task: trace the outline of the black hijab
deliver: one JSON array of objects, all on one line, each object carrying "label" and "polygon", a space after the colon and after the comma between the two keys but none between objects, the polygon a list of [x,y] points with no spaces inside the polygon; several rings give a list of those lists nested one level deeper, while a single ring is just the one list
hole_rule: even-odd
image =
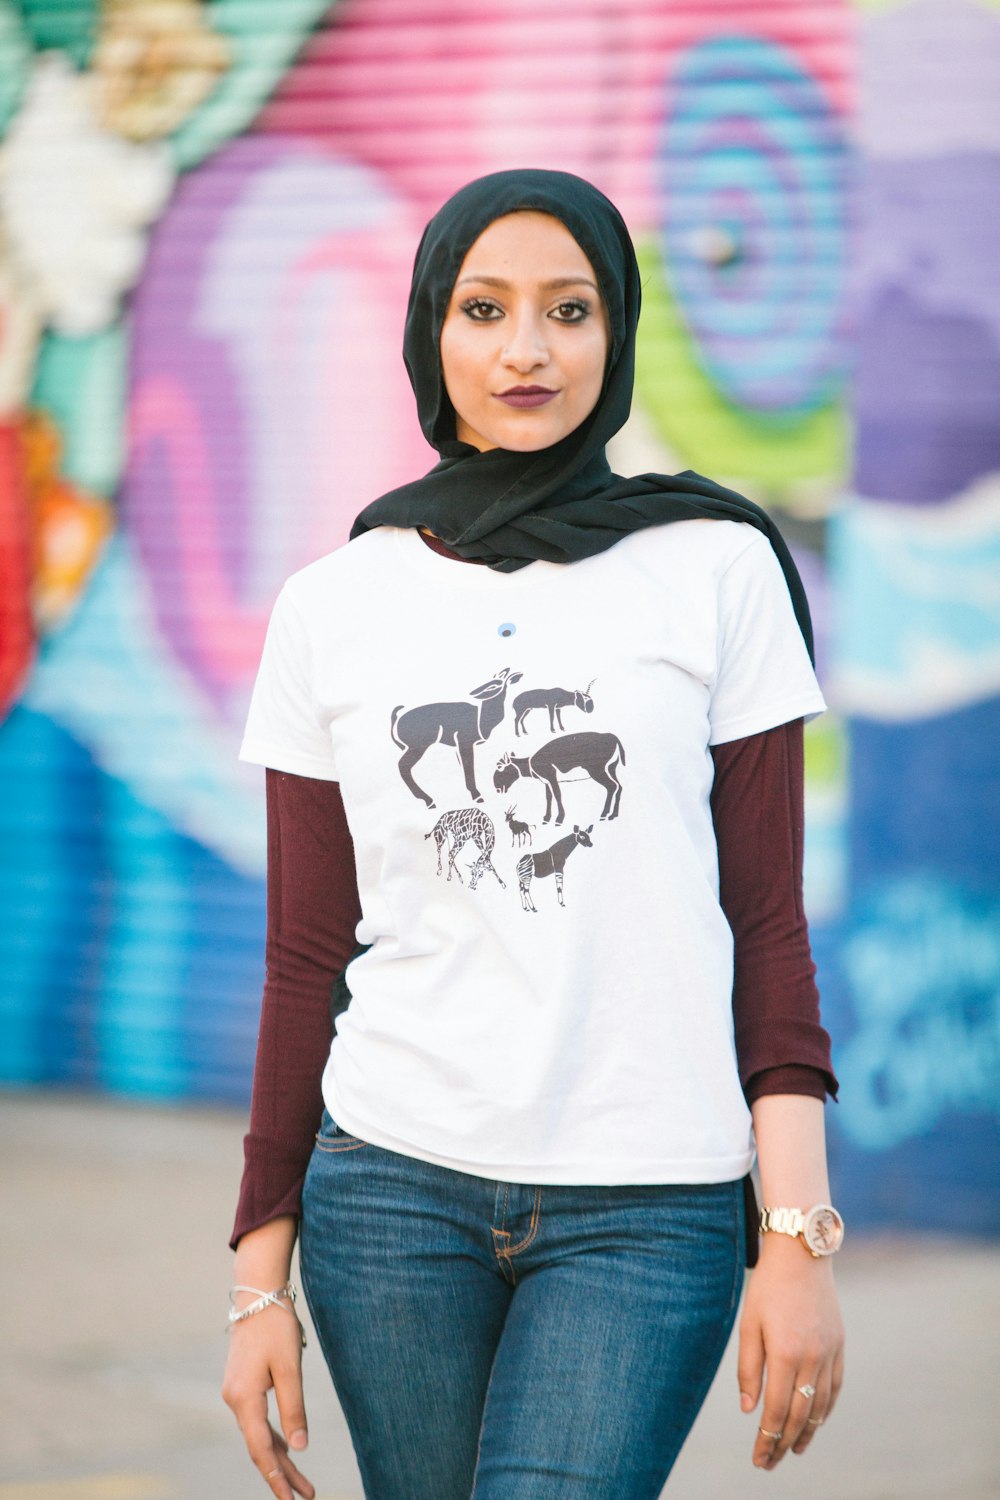
[{"label": "black hijab", "polygon": [[[781,564],[804,639],[812,657],[812,631],[805,591],[783,537],[767,513],[748,499],[697,474],[619,476],[610,471],[604,446],[626,421],[631,406],[635,344],[641,297],[639,270],[628,230],[616,207],[589,182],[565,172],[525,169],[495,173],[475,180],[454,194],[428,223],[416,254],[404,336],[404,359],[415,393],[422,430],[442,459],[426,476],[387,493],[367,506],[354,521],[352,539],[379,525],[427,528],[460,556],[483,561],[498,571],[512,572],[538,559],[565,564],[603,551],[634,530],[691,518],[727,519],[750,523],[766,535]],[[482,452],[457,439],[455,413],[445,388],[439,353],[441,330],[459,270],[470,247],[491,222],[517,210],[535,210],[555,217],[569,230],[594,267],[609,317],[610,349],[602,392],[594,410],[578,428],[547,449],[525,453],[499,449]]]}]

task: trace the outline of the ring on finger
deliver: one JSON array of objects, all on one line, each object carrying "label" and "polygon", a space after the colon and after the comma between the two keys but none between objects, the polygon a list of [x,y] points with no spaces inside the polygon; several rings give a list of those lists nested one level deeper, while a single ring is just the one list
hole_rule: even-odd
[{"label": "ring on finger", "polygon": [[795,1388],[797,1392],[807,1399],[812,1399],[816,1393],[816,1389],[812,1384],[806,1383]]},{"label": "ring on finger", "polygon": [[269,1482],[275,1478],[280,1476],[282,1471],[281,1471],[280,1467],[272,1470],[265,1477]]},{"label": "ring on finger", "polygon": [[770,1432],[759,1425],[758,1430],[762,1435],[771,1440],[778,1441],[783,1437],[783,1433],[781,1431],[777,1432]]},{"label": "ring on finger", "polygon": [[807,1418],[807,1425],[819,1426],[824,1424],[824,1419],[819,1419]]}]

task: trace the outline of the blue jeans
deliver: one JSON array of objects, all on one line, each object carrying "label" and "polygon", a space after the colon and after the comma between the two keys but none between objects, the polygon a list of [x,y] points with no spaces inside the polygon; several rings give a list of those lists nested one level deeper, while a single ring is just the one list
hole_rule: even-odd
[{"label": "blue jeans", "polygon": [[347,1136],[325,1115],[303,1191],[300,1258],[305,1295],[350,1429],[368,1500],[656,1500],[713,1379],[734,1321],[743,1272],[743,1196],[740,1182],[686,1186],[529,1186],[489,1180],[410,1158]]}]

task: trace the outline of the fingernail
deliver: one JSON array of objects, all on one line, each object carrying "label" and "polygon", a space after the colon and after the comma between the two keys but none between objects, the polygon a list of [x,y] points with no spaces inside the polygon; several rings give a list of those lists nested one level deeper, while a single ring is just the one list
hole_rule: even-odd
[{"label": "fingernail", "polygon": [[748,1412],[752,1410],[753,1406],[753,1402],[751,1397],[747,1392],[741,1393],[740,1401],[741,1407],[744,1412]]},{"label": "fingernail", "polygon": [[303,1450],[307,1447],[308,1441],[308,1437],[307,1432],[303,1429],[299,1429],[291,1435],[289,1441],[290,1447],[299,1451]]}]

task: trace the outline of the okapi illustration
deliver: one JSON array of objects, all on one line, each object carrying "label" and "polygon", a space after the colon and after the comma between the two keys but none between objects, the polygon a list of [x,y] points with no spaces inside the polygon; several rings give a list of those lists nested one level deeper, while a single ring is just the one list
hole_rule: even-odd
[{"label": "okapi illustration", "polygon": [[447,880],[451,880],[453,870],[461,884],[461,873],[455,862],[458,853],[471,838],[481,853],[470,867],[469,889],[474,891],[482,874],[488,869],[493,873],[502,888],[507,888],[493,865],[490,857],[495,845],[495,828],[489,816],[478,807],[450,811],[442,815],[426,838],[434,837],[437,848],[437,875],[442,873],[441,855],[444,844],[450,838]]},{"label": "okapi illustration", "polygon": [[592,679],[586,691],[571,691],[558,687],[528,690],[519,694],[513,701],[512,706],[515,716],[515,734],[527,733],[525,722],[528,713],[535,708],[547,708],[550,732],[564,729],[560,711],[565,707],[575,707],[586,713],[592,713],[594,705],[589,691],[596,679]]},{"label": "okapi illustration", "polygon": [[529,845],[532,841],[532,831],[535,825],[517,821],[514,816],[517,807],[511,806],[506,810],[505,817],[512,834],[512,842],[515,847],[519,847],[526,841]]},{"label": "okapi illustration", "polygon": [[411,792],[431,809],[435,807],[433,799],[416,784],[411,773],[413,767],[433,744],[455,746],[469,795],[476,804],[484,802],[475,784],[474,748],[486,740],[503,718],[506,688],[521,679],[521,673],[504,668],[492,679],[471,691],[470,696],[479,702],[438,702],[403,711],[403,704],[393,709],[391,719],[391,735],[396,744],[403,752],[397,765],[402,779]]},{"label": "okapi illustration", "polygon": [[573,833],[562,838],[547,850],[525,855],[519,860],[516,868],[523,910],[533,912],[538,912],[531,899],[529,887],[532,877],[544,878],[554,873],[559,905],[565,907],[563,896],[563,871],[569,855],[579,846],[592,848],[592,824],[585,830],[574,824]]},{"label": "okapi illustration", "polygon": [[569,771],[581,770],[607,792],[601,820],[612,820],[618,816],[621,792],[618,770],[625,762],[624,749],[618,737],[611,733],[579,732],[550,741],[539,750],[526,757],[516,757],[506,753],[498,762],[493,779],[496,792],[507,794],[520,776],[542,780],[546,788],[546,807],[543,823],[551,822],[553,800],[557,811],[555,827],[564,823],[565,814],[558,780],[578,780],[583,778],[566,776]]}]

